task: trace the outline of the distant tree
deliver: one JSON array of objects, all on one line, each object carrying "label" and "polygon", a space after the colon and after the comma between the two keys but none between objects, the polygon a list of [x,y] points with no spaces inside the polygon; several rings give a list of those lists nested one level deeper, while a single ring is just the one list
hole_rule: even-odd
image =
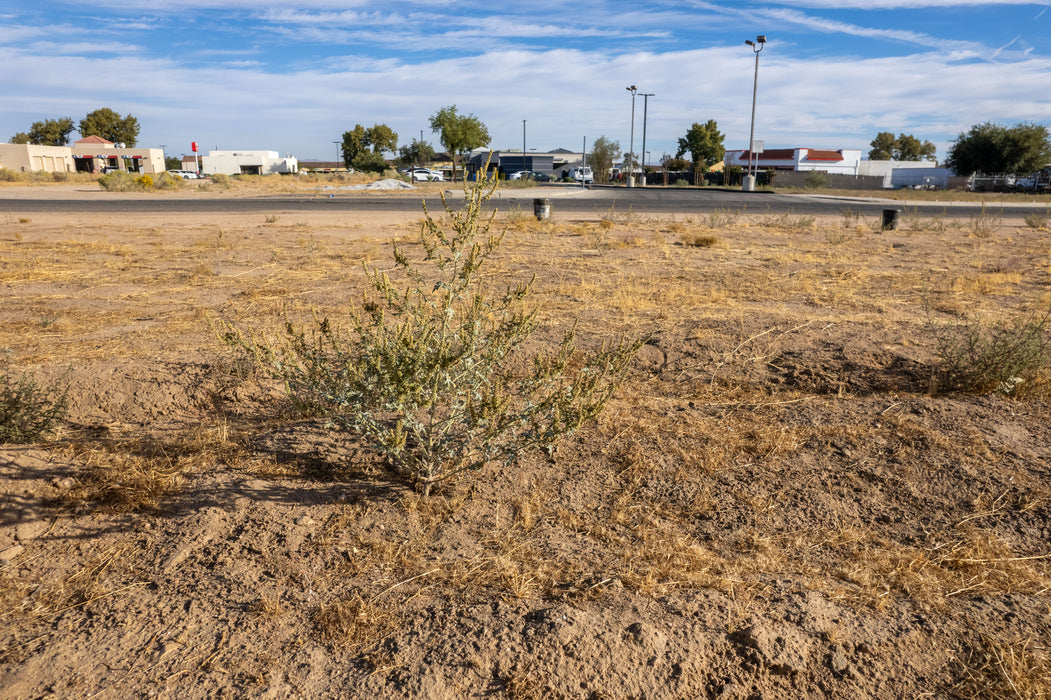
[{"label": "distant tree", "polygon": [[32,123],[28,133],[20,132],[10,139],[10,143],[56,146],[66,146],[69,142],[69,137],[74,129],[74,124],[72,118],[48,119]]},{"label": "distant tree", "polygon": [[137,119],[129,114],[122,118],[118,113],[109,108],[100,108],[86,115],[78,124],[78,130],[83,138],[95,135],[115,143],[123,143],[130,148],[137,144],[140,127]]},{"label": "distant tree", "polygon": [[870,160],[890,160],[894,159],[897,140],[892,132],[879,132],[876,136],[870,143],[871,149],[868,156]]},{"label": "distant tree", "polygon": [[414,166],[433,160],[435,155],[434,148],[428,143],[418,139],[414,139],[409,145],[403,146],[399,149],[399,162],[406,166]]},{"label": "distant tree", "polygon": [[869,153],[869,160],[885,160],[908,161],[934,160],[936,149],[935,145],[929,141],[921,141],[913,135],[901,133],[896,138],[892,132],[879,132],[870,143],[872,149]]},{"label": "distant tree", "polygon": [[688,129],[684,137],[679,138],[676,157],[681,158],[684,154],[689,153],[694,165],[694,169],[706,171],[713,165],[722,161],[725,155],[724,140],[724,134],[718,131],[717,121],[710,119],[703,125],[695,123]]},{"label": "distant tree", "polygon": [[921,141],[917,138],[911,135],[905,134],[899,134],[895,151],[895,160],[902,161],[911,161],[934,160],[936,152],[936,147],[931,141]]},{"label": "distant tree", "polygon": [[178,170],[182,169],[182,162],[180,158],[173,156],[165,156],[165,170]]},{"label": "distant tree", "polygon": [[666,156],[662,161],[662,169],[669,171],[684,171],[690,169],[691,162],[681,157],[677,156],[676,157]]},{"label": "distant tree", "polygon": [[366,128],[359,124],[354,129],[343,134],[341,150],[345,166],[359,171],[382,173],[388,168],[387,163],[383,156],[384,152],[393,152],[397,150],[397,134],[384,124],[377,124],[370,128]]},{"label": "distant tree", "polygon": [[488,145],[491,139],[486,126],[474,115],[458,115],[456,106],[452,105],[441,109],[430,117],[430,125],[434,133],[438,133],[441,142],[447,151],[453,155],[453,179],[456,180],[456,156],[459,155],[462,161],[464,156],[473,149]]},{"label": "distant tree", "polygon": [[604,136],[600,136],[594,141],[588,162],[593,171],[594,176],[598,182],[607,182],[614,164],[621,155],[621,147],[619,142],[610,140]]},{"label": "distant tree", "polygon": [[973,126],[968,133],[960,133],[949,150],[945,165],[959,175],[970,175],[976,173],[989,175],[1012,174],[1028,174],[1042,169],[1051,163],[1051,139],[1047,127],[1033,123],[1019,123],[1012,127],[1005,127],[989,122]]},{"label": "distant tree", "polygon": [[621,167],[623,174],[627,175],[633,173],[638,172],[639,168],[639,164],[637,156],[632,153],[625,153],[622,160]]}]

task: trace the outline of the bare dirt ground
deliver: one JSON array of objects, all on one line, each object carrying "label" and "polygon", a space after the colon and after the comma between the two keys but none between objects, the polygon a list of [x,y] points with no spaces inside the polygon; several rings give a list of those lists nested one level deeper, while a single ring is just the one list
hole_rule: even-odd
[{"label": "bare dirt ground", "polygon": [[390,269],[392,237],[408,241],[419,217],[281,213],[261,217],[4,215],[0,220],[0,367],[69,386],[69,420],[46,443],[0,446],[0,697],[783,698],[1050,697],[1051,685],[1051,408],[1045,386],[1020,397],[931,392],[936,328],[974,317],[997,323],[1048,305],[1051,259],[1048,231],[1013,219],[978,222],[906,219],[898,231],[881,232],[859,218],[743,217],[727,212],[701,217],[559,217],[556,205],[552,222],[539,223],[513,212],[490,280],[496,285],[533,275],[549,338],[575,321],[584,346],[612,337],[650,335],[621,391],[596,424],[559,444],[554,456],[528,454],[515,470],[485,469],[425,500],[349,437],[293,413],[280,391],[219,342],[211,324],[220,318],[261,329],[279,329],[283,316],[337,315],[361,295],[364,264]]}]

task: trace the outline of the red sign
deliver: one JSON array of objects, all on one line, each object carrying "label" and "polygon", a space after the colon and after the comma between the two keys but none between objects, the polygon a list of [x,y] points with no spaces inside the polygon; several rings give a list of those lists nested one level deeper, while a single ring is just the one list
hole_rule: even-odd
[{"label": "red sign", "polygon": [[192,148],[192,152],[197,152],[198,150],[198,146],[197,142],[192,142],[191,144]]}]

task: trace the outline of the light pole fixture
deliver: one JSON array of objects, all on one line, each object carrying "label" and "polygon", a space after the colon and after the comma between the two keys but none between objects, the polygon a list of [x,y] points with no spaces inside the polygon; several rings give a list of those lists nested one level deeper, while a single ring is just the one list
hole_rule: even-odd
[{"label": "light pole fixture", "polygon": [[758,74],[759,58],[759,54],[762,50],[767,40],[765,35],[757,35],[756,41],[746,40],[745,43],[751,47],[755,56],[755,70],[753,88],[753,99],[751,119],[750,137],[748,145],[749,159],[749,174],[743,182],[743,189],[747,191],[752,191],[755,187],[755,176],[753,168],[754,149],[753,148]]},{"label": "light pole fixture", "polygon": [[646,142],[646,131],[648,107],[648,97],[655,95],[652,93],[640,93],[644,98],[644,115],[643,130],[642,153],[643,154],[641,166],[641,181],[643,186],[647,185],[646,178],[645,164]]},{"label": "light pole fixture", "polygon": [[628,185],[633,187],[634,179],[633,171],[634,165],[633,138],[634,132],[635,97],[637,92],[637,88],[634,84],[625,88],[632,94],[632,100],[631,123],[629,153],[630,157],[629,162],[631,164],[628,177]]},{"label": "light pole fixture", "polygon": [[527,120],[523,119],[523,137],[522,160],[522,171],[526,170],[526,160],[525,162],[526,154],[526,124]]}]

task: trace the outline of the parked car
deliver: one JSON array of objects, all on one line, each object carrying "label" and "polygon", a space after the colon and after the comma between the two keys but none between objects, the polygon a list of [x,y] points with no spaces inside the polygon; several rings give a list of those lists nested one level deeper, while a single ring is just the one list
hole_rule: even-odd
[{"label": "parked car", "polygon": [[589,165],[570,169],[569,177],[577,182],[590,183],[594,182],[594,177],[592,169]]},{"label": "parked car", "polygon": [[168,170],[168,174],[174,177],[178,177],[184,179],[201,179],[202,176],[197,172],[190,170]]},{"label": "parked car", "polygon": [[528,171],[524,170],[511,173],[508,177],[509,180],[531,179],[537,182],[547,182],[551,180],[551,176],[547,174],[536,171]]},{"label": "parked car", "polygon": [[440,171],[427,168],[416,168],[411,172],[411,176],[414,181],[444,181],[444,174]]}]

